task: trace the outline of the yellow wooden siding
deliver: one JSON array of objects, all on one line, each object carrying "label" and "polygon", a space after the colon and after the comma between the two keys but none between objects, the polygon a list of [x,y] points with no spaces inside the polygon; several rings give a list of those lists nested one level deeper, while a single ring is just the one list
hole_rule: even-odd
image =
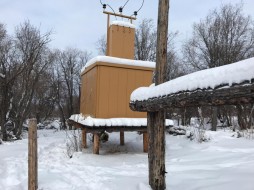
[{"label": "yellow wooden siding", "polygon": [[[122,117],[136,118],[141,117],[146,117],[146,113],[136,112],[131,111],[129,107],[130,96],[133,91],[137,88],[141,86],[149,86],[151,83],[152,71],[146,71],[131,69],[113,67],[101,66],[100,69],[99,93],[98,110],[99,108],[97,117],[103,118]],[[148,77],[150,79],[147,81]]]},{"label": "yellow wooden siding", "polygon": [[122,27],[124,26],[111,25],[109,29],[109,43],[107,47],[110,49],[107,51],[107,55],[110,56],[123,58],[132,59],[134,58],[134,44],[135,30],[132,28]]},{"label": "yellow wooden siding", "polygon": [[92,68],[90,71],[83,75],[82,74],[81,87],[81,99],[80,112],[85,115],[90,115],[95,117],[96,113],[96,106],[97,84],[97,67]]},{"label": "yellow wooden siding", "polygon": [[146,113],[138,112],[134,112],[130,110],[129,106],[130,96],[133,91],[137,88],[143,86],[150,86],[152,79],[152,69],[148,68],[143,68],[132,66],[132,67],[120,65],[120,66],[112,64],[99,64],[90,69],[82,75],[81,109],[81,113],[91,115],[97,118],[114,118],[112,117],[137,118],[146,117]]}]

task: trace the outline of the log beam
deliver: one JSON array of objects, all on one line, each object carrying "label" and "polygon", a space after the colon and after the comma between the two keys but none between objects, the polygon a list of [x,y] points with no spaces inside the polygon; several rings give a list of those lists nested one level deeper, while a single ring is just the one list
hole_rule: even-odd
[{"label": "log beam", "polygon": [[157,111],[169,108],[197,107],[200,106],[209,106],[230,105],[234,105],[243,104],[254,103],[254,80],[251,80],[251,83],[243,84],[236,84],[232,86],[223,87],[215,89],[198,89],[194,91],[186,91],[173,94],[168,94],[167,96],[159,97],[142,101],[131,102],[130,105],[131,110],[136,111],[146,112]]}]

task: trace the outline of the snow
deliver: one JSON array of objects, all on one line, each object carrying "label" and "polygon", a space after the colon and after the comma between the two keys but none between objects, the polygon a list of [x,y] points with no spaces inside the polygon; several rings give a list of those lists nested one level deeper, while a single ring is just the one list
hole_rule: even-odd
[{"label": "snow", "polygon": [[198,88],[203,89],[211,88],[213,89],[217,86],[224,84],[229,84],[230,87],[234,83],[240,83],[246,80],[249,81],[254,78],[254,58],[250,58],[239,62],[219,67],[209,69],[200,71],[183,76],[167,82],[157,86],[141,87],[133,91],[131,95],[131,101],[137,101],[147,100],[147,99],[175,93],[182,91],[190,91],[198,89]]},{"label": "snow", "polygon": [[[101,126],[147,126],[147,118],[110,118],[106,119],[100,118],[93,118],[89,116],[88,117],[84,117],[80,114],[75,114],[70,117],[70,119],[74,121],[83,125],[90,126],[98,127]],[[169,125],[173,126],[173,124],[174,124],[172,120],[166,119],[166,126],[170,126]]]},{"label": "snow", "polygon": [[61,123],[59,120],[55,120],[53,121],[44,128],[48,129],[60,129]]},{"label": "snow", "polygon": [[145,61],[135,60],[120,58],[108,56],[96,56],[87,62],[85,66],[81,69],[81,73],[82,73],[86,70],[85,69],[94,64],[97,62],[102,62],[114,64],[119,65],[127,65],[141,67],[155,68],[155,62]]},{"label": "snow", "polygon": [[[92,143],[88,141],[89,148],[80,152],[76,152],[71,159],[66,155],[65,138],[66,134],[62,131],[54,132],[51,130],[39,130],[38,137],[38,179],[39,189],[48,190],[53,190],[57,189],[66,190],[82,190],[80,189],[95,190],[101,189],[110,190],[150,190],[148,183],[148,161],[147,154],[142,152],[142,136],[134,132],[125,132],[125,139],[126,144],[123,146],[119,146],[119,133],[110,133],[108,143],[101,143],[100,151],[100,155],[96,155],[92,154]],[[253,190],[254,162],[254,141],[243,138],[232,138],[232,132],[227,131],[209,132],[212,141],[200,144],[194,141],[190,141],[184,136],[171,136],[166,133],[166,160],[165,164],[167,173],[166,178],[167,189],[176,190],[184,189],[193,190],[229,190]],[[27,164],[28,157],[27,148],[28,141],[25,139],[18,141],[5,143],[0,146],[0,189],[5,190],[27,190],[27,176],[28,175]]]},{"label": "snow", "polygon": [[110,25],[125,26],[123,27],[134,28],[135,30],[135,25],[130,23],[130,22],[121,21],[115,20],[116,21],[112,21]]},{"label": "snow", "polygon": [[0,72],[0,76],[1,78],[5,78],[5,75],[1,73]]}]

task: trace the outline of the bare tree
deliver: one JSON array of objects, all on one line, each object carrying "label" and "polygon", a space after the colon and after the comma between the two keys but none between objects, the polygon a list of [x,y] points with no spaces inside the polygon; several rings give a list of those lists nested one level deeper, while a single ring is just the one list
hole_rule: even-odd
[{"label": "bare tree", "polygon": [[91,54],[87,52],[83,52],[76,49],[70,48],[65,49],[67,50],[62,51],[58,50],[56,53],[57,58],[55,59],[57,68],[56,69],[56,84],[55,82],[57,92],[56,93],[58,107],[61,115],[62,121],[65,125],[65,120],[75,113],[79,113],[80,79],[80,73],[82,68],[90,58]]},{"label": "bare tree", "polygon": [[42,72],[47,66],[48,62],[45,58],[46,46],[49,41],[49,37],[50,33],[42,35],[37,28],[33,27],[28,21],[20,25],[16,30],[15,35],[12,39],[5,36],[5,40],[1,40],[1,66],[0,70],[1,74],[1,91],[0,93],[2,98],[1,105],[1,123],[3,136],[3,140],[7,140],[5,125],[6,121],[11,121],[15,123],[14,128],[14,135],[18,138],[20,137],[22,130],[22,125],[23,123],[30,113],[30,108],[34,94],[36,85],[40,78]]},{"label": "bare tree", "polygon": [[[135,59],[140,60],[142,60],[155,61],[156,55],[157,33],[156,29],[153,24],[153,21],[150,19],[144,19],[139,25],[137,29],[136,28],[135,43]],[[167,58],[167,64],[166,81],[173,79],[184,74],[178,54],[175,47],[175,39],[179,33],[175,32],[171,32],[168,34],[167,49],[168,47]]]},{"label": "bare tree", "polygon": [[[183,48],[183,52],[185,59],[185,63],[190,65],[193,71],[200,70],[208,68],[211,68],[236,62],[250,57],[254,55],[254,27],[253,22],[250,16],[245,16],[242,11],[242,5],[236,4],[238,5],[226,4],[221,7],[210,12],[206,18],[198,23],[193,24],[193,34],[191,38],[184,44]],[[212,130],[216,130],[217,120],[217,115],[218,111],[216,107],[213,108]]]},{"label": "bare tree", "polygon": [[190,40],[187,41],[184,46],[183,51],[186,59],[186,63],[190,64],[195,70],[200,70],[208,68],[211,68],[236,62],[253,56],[254,50],[254,29],[252,20],[250,16],[244,16],[242,12],[242,5],[234,5],[228,4],[223,6],[218,10],[216,9],[209,14],[205,19],[200,21],[199,23],[195,23],[193,27],[193,35]]},{"label": "bare tree", "polygon": [[98,40],[96,43],[96,47],[99,54],[102,55],[106,55],[107,44],[106,35],[102,35]]},{"label": "bare tree", "polygon": [[14,43],[15,45],[16,61],[25,68],[22,73],[17,79],[15,83],[16,88],[13,89],[14,95],[15,107],[14,112],[15,112],[14,116],[16,127],[14,133],[17,138],[21,136],[23,122],[25,121],[30,114],[32,101],[34,97],[35,93],[36,86],[41,78],[44,71],[51,62],[47,52],[47,45],[50,41],[50,32],[45,34],[41,34],[39,30],[31,25],[29,22],[25,22],[16,29],[16,34]]},{"label": "bare tree", "polygon": [[143,19],[136,30],[135,39],[135,59],[140,60],[144,60],[155,61],[156,57],[156,42],[157,34],[155,29],[154,28],[153,21],[150,19]]},{"label": "bare tree", "polygon": [[11,61],[12,53],[12,44],[11,40],[7,34],[7,32],[4,25],[0,23],[0,108],[1,106],[0,113],[0,122],[2,137],[5,142],[7,139],[7,135],[5,125],[9,116],[9,111],[7,111],[11,108],[8,106],[13,104],[10,104],[12,99],[11,98],[10,86],[13,82],[13,78],[20,73],[21,68],[20,67],[16,67],[16,64]]},{"label": "bare tree", "polygon": [[55,109],[56,99],[56,95],[55,91],[56,91],[54,84],[54,65],[53,65],[55,57],[53,53],[50,51],[48,51],[44,59],[47,59],[48,63],[47,67],[46,69],[42,71],[40,79],[35,87],[35,91],[34,96],[32,101],[31,112],[34,113],[38,123],[42,122],[51,117]]}]

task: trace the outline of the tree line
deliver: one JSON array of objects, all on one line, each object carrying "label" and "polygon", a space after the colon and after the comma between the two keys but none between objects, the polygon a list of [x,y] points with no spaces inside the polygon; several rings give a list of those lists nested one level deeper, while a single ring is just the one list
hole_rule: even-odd
[{"label": "tree line", "polygon": [[[4,24],[0,24],[0,116],[1,136],[4,141],[10,138],[14,138],[18,139],[21,137],[23,124],[28,117],[36,117],[39,123],[50,117],[57,117],[61,118],[63,124],[62,128],[66,128],[65,121],[71,114],[79,112],[80,77],[79,76],[81,69],[90,58],[90,53],[72,48],[66,48],[65,50],[51,49],[49,47],[51,31],[42,35],[39,29],[31,25],[29,20],[17,26],[13,36],[8,35]],[[7,132],[12,131],[11,137]]]},{"label": "tree line", "polygon": [[[40,29],[33,26],[29,21],[28,20],[16,27],[14,35],[8,35],[5,25],[0,23],[0,120],[1,132],[0,137],[4,140],[11,138],[20,139],[22,132],[22,126],[26,119],[30,117],[36,117],[38,122],[42,122],[48,118],[57,117],[61,119],[63,128],[67,128],[65,120],[75,113],[79,113],[80,79],[80,70],[93,55],[87,51],[83,51],[73,48],[67,48],[63,50],[49,48],[52,32],[41,33]],[[171,32],[168,34],[167,71],[167,76],[166,80],[171,80],[177,77],[196,71],[228,64],[252,57],[254,56],[254,27],[252,18],[243,14],[242,4],[226,4],[209,12],[207,16],[198,22],[193,24],[192,33],[188,39],[184,41],[179,51],[175,45],[178,36],[178,32]],[[235,106],[208,107],[203,108],[203,116],[210,118],[212,123],[213,130],[216,130],[217,123],[217,119],[224,121],[230,126],[234,125],[233,120],[236,116],[239,125],[242,130],[248,128],[253,120],[253,105],[239,105]],[[155,61],[156,55],[156,34],[157,32],[152,20],[148,19],[144,19],[138,25],[136,29],[135,42],[135,59],[140,60],[144,60]],[[178,118],[184,126],[189,124],[191,117],[198,117],[198,108],[185,108],[187,109],[168,110],[167,117],[172,118]],[[99,54],[105,54],[106,50],[106,38],[103,36],[97,40],[97,47]],[[11,136],[8,131],[12,131]]]}]

